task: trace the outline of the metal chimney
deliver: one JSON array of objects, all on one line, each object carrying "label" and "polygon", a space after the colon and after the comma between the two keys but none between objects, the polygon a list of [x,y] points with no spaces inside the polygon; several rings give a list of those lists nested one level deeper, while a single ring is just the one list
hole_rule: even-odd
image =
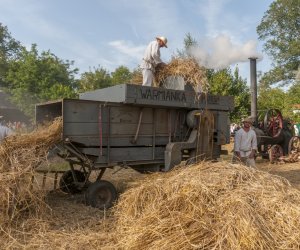
[{"label": "metal chimney", "polygon": [[250,60],[250,83],[251,101],[251,116],[256,125],[258,124],[257,115],[257,77],[256,62],[257,58],[255,57],[249,58]]}]

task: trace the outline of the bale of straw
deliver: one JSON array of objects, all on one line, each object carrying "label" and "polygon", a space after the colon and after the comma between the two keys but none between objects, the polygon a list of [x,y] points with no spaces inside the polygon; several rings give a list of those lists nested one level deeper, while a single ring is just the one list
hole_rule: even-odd
[{"label": "bale of straw", "polygon": [[44,203],[43,198],[43,193],[38,189],[34,188],[34,169],[43,161],[45,161],[49,150],[53,145],[61,140],[61,134],[62,124],[61,119],[57,119],[49,126],[41,128],[28,134],[14,135],[6,138],[0,146],[0,226],[16,218],[25,211],[27,212],[32,210],[38,212],[39,209],[42,209]]},{"label": "bale of straw", "polygon": [[128,249],[300,249],[300,192],[292,187],[286,179],[253,169],[242,166],[225,163],[201,163],[190,167],[178,169],[166,174],[154,174],[123,194],[115,208],[117,223],[116,233],[121,248]]}]

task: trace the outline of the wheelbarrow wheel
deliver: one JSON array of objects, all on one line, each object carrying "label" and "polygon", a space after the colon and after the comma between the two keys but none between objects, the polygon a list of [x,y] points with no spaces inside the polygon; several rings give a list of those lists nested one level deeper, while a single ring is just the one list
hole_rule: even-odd
[{"label": "wheelbarrow wheel", "polygon": [[[73,175],[71,170],[69,170],[65,172],[64,173],[60,179],[59,186],[62,191],[66,193],[75,194],[81,192],[81,188],[77,185],[76,184],[74,180]],[[78,182],[83,182],[85,181],[85,177],[84,173],[78,170],[74,170],[74,173],[76,177]]]},{"label": "wheelbarrow wheel", "polygon": [[104,180],[100,180],[95,182],[90,185],[86,191],[85,196],[85,198],[86,204],[96,208],[103,209],[101,210],[107,209],[113,206],[114,203],[117,198],[117,193],[116,189],[113,184],[109,182]]}]

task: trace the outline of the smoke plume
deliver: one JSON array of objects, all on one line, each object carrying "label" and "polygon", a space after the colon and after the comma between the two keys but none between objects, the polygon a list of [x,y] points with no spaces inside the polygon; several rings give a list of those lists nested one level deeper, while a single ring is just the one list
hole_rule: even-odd
[{"label": "smoke plume", "polygon": [[251,40],[242,45],[234,44],[231,40],[229,36],[224,35],[220,35],[213,39],[207,39],[203,41],[199,45],[191,46],[188,50],[188,54],[193,57],[202,65],[207,68],[216,69],[220,69],[225,68],[235,63],[247,61],[249,57],[257,57],[258,59],[262,59],[262,55],[257,52],[257,41]]}]

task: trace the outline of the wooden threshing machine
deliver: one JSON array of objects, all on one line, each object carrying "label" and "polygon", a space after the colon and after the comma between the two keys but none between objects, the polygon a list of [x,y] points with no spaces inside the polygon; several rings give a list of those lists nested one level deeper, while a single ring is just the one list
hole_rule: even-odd
[{"label": "wooden threshing machine", "polygon": [[[142,173],[160,171],[168,171],[178,164],[183,161],[196,161],[204,159],[217,159],[222,152],[221,146],[230,142],[230,134],[228,113],[233,109],[233,98],[225,96],[213,96],[196,93],[189,85],[185,86],[185,90],[177,90],[128,84],[124,84],[80,94],[79,99],[64,99],[60,101],[36,105],[36,121],[40,123],[61,116],[63,123],[62,143],[56,146],[60,149],[58,154],[70,163],[70,170],[64,173],[60,181],[60,186],[63,191],[73,193],[79,192],[86,187],[85,196],[87,204],[99,208],[107,208],[111,206],[117,196],[115,187],[109,182],[101,179],[106,169],[116,166],[130,167]],[[89,178],[92,170],[100,170],[97,179],[93,184],[89,183]]]}]

